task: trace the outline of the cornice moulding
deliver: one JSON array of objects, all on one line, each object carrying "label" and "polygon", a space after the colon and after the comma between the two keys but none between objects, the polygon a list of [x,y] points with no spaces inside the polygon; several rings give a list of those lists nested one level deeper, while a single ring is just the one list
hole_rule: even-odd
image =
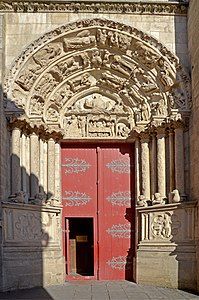
[{"label": "cornice moulding", "polygon": [[55,12],[63,13],[67,12],[72,13],[109,13],[142,14],[146,14],[175,15],[187,15],[188,3],[183,1],[174,1],[170,2],[154,1],[150,2],[144,1],[133,1],[135,0],[127,1],[123,0],[103,1],[105,0],[99,1],[82,0],[76,1],[62,1],[64,0],[56,1],[47,0],[45,1],[6,1],[0,1],[0,12],[19,12],[23,13],[30,12],[28,13],[49,12]]}]

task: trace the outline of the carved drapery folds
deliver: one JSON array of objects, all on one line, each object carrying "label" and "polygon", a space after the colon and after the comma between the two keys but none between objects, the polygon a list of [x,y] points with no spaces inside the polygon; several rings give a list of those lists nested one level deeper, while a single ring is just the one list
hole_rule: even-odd
[{"label": "carved drapery folds", "polygon": [[[60,193],[56,189],[56,184],[59,180],[56,173],[51,176],[55,162],[59,161],[59,150],[55,143],[61,139],[71,139],[136,140],[137,197],[143,205],[147,204],[146,200],[151,199],[154,204],[164,204],[164,199],[174,189],[183,194],[182,182],[184,177],[179,176],[180,172],[184,172],[182,163],[179,158],[174,157],[174,147],[182,147],[182,135],[176,128],[174,137],[170,137],[169,152],[170,158],[169,167],[171,178],[168,189],[166,178],[166,136],[178,121],[185,122],[191,107],[191,98],[189,86],[189,79],[179,63],[178,58],[153,38],[136,29],[126,25],[103,19],[93,19],[80,21],[62,26],[46,34],[30,45],[15,62],[5,82],[5,109],[13,127],[19,127],[30,141],[30,153],[36,146],[42,160],[33,166],[31,157],[29,164],[30,176],[34,182],[34,171],[39,179],[31,185],[30,193],[39,203],[43,201],[41,193],[50,193],[54,198]],[[161,133],[156,132],[159,127],[164,128],[165,132]],[[50,170],[45,175],[41,173],[42,168]],[[151,138],[153,134],[153,145],[151,150]],[[174,177],[174,164],[177,172]],[[182,156],[182,148],[178,154]],[[152,175],[155,181],[151,182]],[[141,137],[141,145],[138,144]],[[13,160],[13,164],[18,163]]]}]

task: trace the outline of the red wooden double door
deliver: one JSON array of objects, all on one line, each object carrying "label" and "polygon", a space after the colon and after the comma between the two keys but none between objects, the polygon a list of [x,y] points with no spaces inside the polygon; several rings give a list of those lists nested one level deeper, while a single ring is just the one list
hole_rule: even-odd
[{"label": "red wooden double door", "polygon": [[62,144],[62,185],[64,249],[64,253],[66,261],[66,279],[89,279],[112,280],[120,280],[122,279],[133,280],[133,270],[135,235],[135,219],[134,186],[133,149],[132,145],[125,144],[113,145],[85,145],[70,146]]}]

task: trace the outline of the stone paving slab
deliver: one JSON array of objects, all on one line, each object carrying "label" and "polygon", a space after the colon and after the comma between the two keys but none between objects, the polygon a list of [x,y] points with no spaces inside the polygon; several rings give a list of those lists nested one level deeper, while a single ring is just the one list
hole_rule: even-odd
[{"label": "stone paving slab", "polygon": [[29,289],[15,291],[3,293],[0,293],[0,299],[5,300],[64,300],[157,300],[161,299],[174,300],[199,299],[198,295],[179,290],[170,289],[166,288],[149,286],[139,285],[126,281],[85,281],[83,282],[78,282],[72,283],[66,282],[65,284],[61,285],[46,287],[44,288],[40,287]]}]

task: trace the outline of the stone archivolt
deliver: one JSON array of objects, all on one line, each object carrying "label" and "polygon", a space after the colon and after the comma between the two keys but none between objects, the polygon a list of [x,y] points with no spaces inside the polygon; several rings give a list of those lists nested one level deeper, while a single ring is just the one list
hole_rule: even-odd
[{"label": "stone archivolt", "polygon": [[25,119],[34,126],[44,126],[48,132],[60,132],[64,138],[90,138],[95,137],[120,139],[130,137],[133,129],[140,131],[145,130],[151,122],[160,124],[176,118],[181,118],[190,108],[189,81],[175,57],[153,39],[130,27],[111,21],[99,19],[81,21],[60,27],[41,38],[34,44],[29,46],[23,55],[17,59],[7,79],[5,88],[7,96],[6,105],[6,111],[8,115],[20,115],[19,119]]}]

